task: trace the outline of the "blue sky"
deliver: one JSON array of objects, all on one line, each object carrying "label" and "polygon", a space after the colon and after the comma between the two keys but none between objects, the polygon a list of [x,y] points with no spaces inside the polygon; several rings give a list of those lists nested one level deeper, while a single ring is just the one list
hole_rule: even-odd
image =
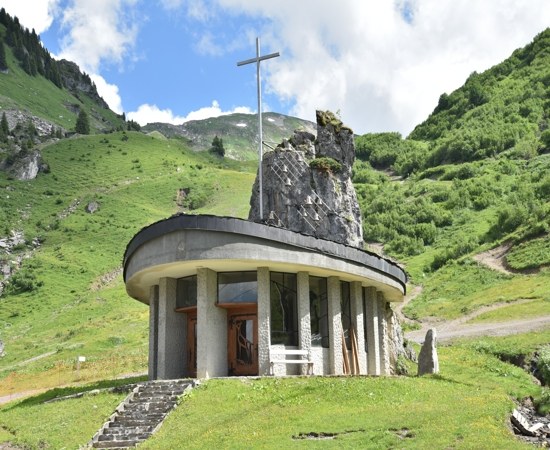
[{"label": "blue sky", "polygon": [[282,56],[262,63],[264,109],[314,120],[316,108],[338,111],[342,118],[356,133],[398,131],[406,135],[433,110],[441,93],[451,91],[462,85],[472,71],[481,72],[509,56],[514,49],[525,45],[550,24],[550,2],[545,0],[338,0],[207,0],[0,0],[0,6],[19,18],[23,25],[36,30],[52,54],[77,62],[94,80],[100,93],[113,109],[143,124],[154,121],[175,123],[233,112],[257,112],[255,65],[237,67],[236,62],[255,56],[255,37],[260,35],[263,54],[279,51]]}]

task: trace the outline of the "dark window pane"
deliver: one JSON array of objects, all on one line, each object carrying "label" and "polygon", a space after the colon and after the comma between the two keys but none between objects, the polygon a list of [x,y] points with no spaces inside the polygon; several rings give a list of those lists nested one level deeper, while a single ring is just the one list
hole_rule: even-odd
[{"label": "dark window pane", "polygon": [[233,303],[257,303],[257,272],[228,272],[226,273],[218,273],[218,303],[222,304]]},{"label": "dark window pane", "polygon": [[283,344],[291,346],[298,346],[298,323],[297,302],[296,275],[294,274],[272,272],[270,275],[271,279],[270,288],[271,318],[271,344]]},{"label": "dark window pane", "polygon": [[311,335],[311,346],[320,346],[325,348],[329,348],[328,306],[327,283],[326,278],[317,277],[309,276],[310,302],[310,313]]},{"label": "dark window pane", "polygon": [[187,277],[178,279],[177,282],[176,307],[178,308],[193,307],[197,306],[197,275]]},{"label": "dark window pane", "polygon": [[348,350],[351,349],[351,328],[352,324],[351,315],[350,287],[350,283],[341,281],[341,316],[342,326],[346,343]]}]

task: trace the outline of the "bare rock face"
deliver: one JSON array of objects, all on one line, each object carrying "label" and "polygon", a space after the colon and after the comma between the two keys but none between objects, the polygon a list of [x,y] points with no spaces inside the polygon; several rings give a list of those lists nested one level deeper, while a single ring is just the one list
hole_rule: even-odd
[{"label": "bare rock face", "polygon": [[425,374],[435,374],[439,373],[439,367],[437,350],[436,345],[436,330],[434,328],[428,330],[426,337],[419,354],[418,361],[418,376],[421,376]]},{"label": "bare rock face", "polygon": [[296,131],[289,140],[285,140],[273,151],[265,153],[262,166],[263,176],[263,213],[264,217],[260,217],[259,202],[259,177],[256,178],[250,203],[249,220],[267,223],[305,234],[357,247],[363,247],[361,215],[356,195],[351,179],[351,171],[355,156],[353,132],[331,113],[317,111],[317,141],[311,133]]},{"label": "bare rock face", "polygon": [[16,180],[25,181],[35,179],[39,172],[43,166],[41,159],[41,154],[37,151],[33,151],[18,160],[7,170]]}]

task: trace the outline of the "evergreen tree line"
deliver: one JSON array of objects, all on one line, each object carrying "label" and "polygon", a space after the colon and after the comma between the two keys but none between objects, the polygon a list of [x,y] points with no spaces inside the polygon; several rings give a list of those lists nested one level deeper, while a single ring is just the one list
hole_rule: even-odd
[{"label": "evergreen tree line", "polygon": [[0,39],[0,70],[7,70],[8,68],[5,52],[4,43],[12,48],[14,54],[24,71],[30,75],[34,76],[39,75],[43,76],[54,83],[58,88],[63,88],[63,84],[59,64],[42,45],[39,38],[34,29],[31,31],[21,25],[17,17],[11,17],[3,7],[0,11],[0,22],[6,29],[5,36]]}]

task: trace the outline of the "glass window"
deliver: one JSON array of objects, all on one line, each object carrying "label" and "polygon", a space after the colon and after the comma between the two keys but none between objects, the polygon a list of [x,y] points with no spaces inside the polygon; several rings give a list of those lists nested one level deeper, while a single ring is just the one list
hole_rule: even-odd
[{"label": "glass window", "polygon": [[352,325],[351,314],[350,287],[350,283],[341,281],[341,316],[342,326],[346,343],[347,349],[350,350],[351,348],[351,329]]},{"label": "glass window", "polygon": [[297,279],[296,274],[282,273],[273,272],[270,274],[271,280],[270,286],[271,324],[271,344],[282,344],[292,346],[298,346],[298,324],[297,301]]},{"label": "glass window", "polygon": [[368,328],[367,330],[368,325],[366,301],[367,301],[365,295],[365,288],[363,288],[363,314],[364,334],[364,339],[365,351],[367,351],[368,347],[367,334],[368,336]]},{"label": "glass window", "polygon": [[218,304],[249,303],[257,303],[257,272],[228,272],[226,273],[218,273]]},{"label": "glass window", "polygon": [[311,335],[311,346],[320,346],[325,348],[329,348],[328,306],[327,283],[326,278],[309,276],[310,313]]},{"label": "glass window", "polygon": [[176,307],[178,308],[197,307],[197,275],[177,279]]}]

